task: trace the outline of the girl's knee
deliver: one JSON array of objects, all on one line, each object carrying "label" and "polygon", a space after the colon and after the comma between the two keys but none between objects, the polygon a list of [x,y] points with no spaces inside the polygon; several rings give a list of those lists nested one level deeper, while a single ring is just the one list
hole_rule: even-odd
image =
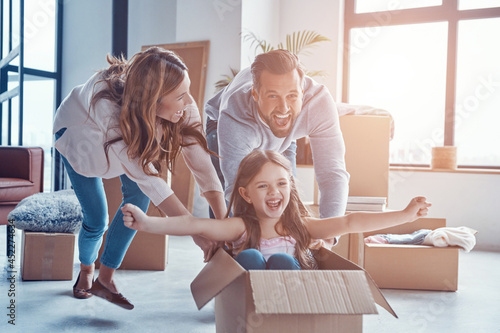
[{"label": "girl's knee", "polygon": [[291,255],[286,253],[277,253],[270,256],[267,262],[267,268],[270,269],[295,270],[299,270],[301,269],[297,259]]},{"label": "girl's knee", "polygon": [[237,261],[242,259],[245,260],[259,260],[262,258],[263,260],[263,255],[258,250],[254,249],[247,249],[242,251],[236,256]]},{"label": "girl's knee", "polygon": [[240,252],[238,255],[254,255],[258,256],[262,255],[261,252],[256,249],[250,248],[252,249],[247,249]]},{"label": "girl's knee", "polygon": [[262,254],[258,250],[254,249],[247,249],[242,251],[237,255],[235,259],[241,266],[247,270],[264,269],[266,268],[266,263],[264,258]]}]

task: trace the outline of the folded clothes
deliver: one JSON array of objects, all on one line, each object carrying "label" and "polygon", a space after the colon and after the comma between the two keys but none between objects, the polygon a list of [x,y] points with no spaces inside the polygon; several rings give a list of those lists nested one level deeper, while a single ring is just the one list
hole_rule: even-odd
[{"label": "folded clothes", "polygon": [[447,227],[439,228],[434,230],[425,237],[423,244],[426,245],[432,245],[438,247],[455,246],[459,246],[463,248],[466,253],[472,250],[476,243],[475,235],[477,231],[468,227],[463,226],[461,227]]},{"label": "folded clothes", "polygon": [[379,244],[388,244],[388,243],[387,239],[379,235],[372,235],[374,236],[369,236],[364,239],[365,244],[366,243]]},{"label": "folded clothes", "polygon": [[422,229],[409,234],[380,234],[372,236],[369,236],[364,239],[365,243],[393,244],[406,244],[417,245],[422,244],[425,238],[432,230],[426,229]]},{"label": "folded clothes", "polygon": [[393,244],[430,245],[438,247],[454,246],[458,246],[463,248],[466,253],[472,250],[476,243],[475,235],[477,231],[468,227],[463,226],[461,227],[444,227],[433,230],[426,229],[422,229],[409,234],[380,234],[369,236],[364,239],[364,243],[387,244]]}]

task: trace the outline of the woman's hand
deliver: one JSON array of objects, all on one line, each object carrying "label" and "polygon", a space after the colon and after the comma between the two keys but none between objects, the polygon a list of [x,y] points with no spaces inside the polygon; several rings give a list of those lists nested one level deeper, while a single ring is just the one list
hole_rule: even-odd
[{"label": "woman's hand", "polygon": [[403,211],[407,214],[408,214],[408,222],[416,220],[417,218],[424,217],[427,215],[428,211],[428,207],[430,207],[431,203],[426,202],[426,198],[422,196],[420,196],[412,199],[408,205]]},{"label": "woman's hand", "polygon": [[224,246],[224,242],[220,242],[212,241],[202,236],[195,235],[197,236],[192,236],[194,242],[203,250],[204,254],[204,262],[208,262],[215,253],[219,248]]}]

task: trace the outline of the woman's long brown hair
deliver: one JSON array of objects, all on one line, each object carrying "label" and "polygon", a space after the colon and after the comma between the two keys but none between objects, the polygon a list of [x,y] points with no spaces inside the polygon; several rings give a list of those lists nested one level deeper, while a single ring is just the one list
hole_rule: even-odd
[{"label": "woman's long brown hair", "polygon": [[242,160],[239,167],[229,205],[232,210],[234,216],[242,218],[245,224],[247,236],[245,241],[240,248],[233,249],[238,253],[243,250],[251,248],[259,249],[260,245],[261,233],[260,225],[253,205],[244,200],[238,191],[239,187],[246,187],[259,172],[266,163],[273,163],[284,168],[288,172],[290,183],[290,200],[275,228],[276,232],[280,235],[293,237],[296,241],[295,252],[295,256],[303,269],[313,269],[313,263],[308,252],[311,241],[311,237],[304,224],[303,218],[311,215],[300,198],[293,178],[289,161],[282,155],[274,151],[254,150]]},{"label": "woman's long brown hair", "polygon": [[[130,159],[137,158],[145,174],[149,175],[160,176],[163,166],[167,167],[169,171],[173,172],[175,162],[182,148],[194,144],[200,144],[207,152],[212,153],[208,148],[200,121],[188,126],[187,120],[183,118],[176,124],[156,116],[158,104],[162,97],[176,89],[184,78],[187,67],[175,53],[158,47],[152,47],[134,55],[129,61],[108,55],[107,60],[110,66],[101,72],[101,82],[106,82],[106,88],[97,92],[92,96],[91,107],[95,110],[96,103],[102,99],[107,99],[117,104],[120,108],[119,124],[121,135],[106,142],[104,146],[107,158],[110,145],[121,140],[127,145],[127,152]],[[157,172],[149,167],[151,163]],[[157,135],[159,126],[161,133]]]}]

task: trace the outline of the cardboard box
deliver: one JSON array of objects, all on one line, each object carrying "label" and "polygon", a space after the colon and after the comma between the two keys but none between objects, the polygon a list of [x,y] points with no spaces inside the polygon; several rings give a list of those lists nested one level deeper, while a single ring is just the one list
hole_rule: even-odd
[{"label": "cardboard box", "polygon": [[[168,258],[168,236],[143,232],[137,232],[128,249],[119,269],[138,270],[150,270],[161,271],[165,270]],[[111,223],[115,213],[119,207],[122,201],[121,184],[119,177],[111,179],[103,179],[108,205],[109,223]],[[160,211],[151,203],[147,214],[153,216],[161,216]],[[105,240],[107,234],[105,234],[103,243],[99,251],[99,256],[95,263],[97,269],[100,265],[100,258],[104,249]]]},{"label": "cardboard box", "polygon": [[388,197],[389,187],[389,153],[390,131],[390,118],[383,116],[361,115],[346,115],[339,118],[340,124],[345,144],[346,151],[345,155],[346,169],[350,173],[349,190],[349,196],[374,197]]},{"label": "cardboard box", "polygon": [[21,275],[23,280],[72,280],[73,276],[74,248],[75,240],[75,235],[66,233],[23,232],[21,264]]},{"label": "cardboard box", "polygon": [[395,313],[368,274],[359,266],[322,247],[315,255],[320,270],[285,271],[259,270],[246,271],[228,254],[220,248],[191,284],[192,293],[199,310],[215,296],[216,332],[321,332],[325,331],[352,332],[362,332],[362,315],[377,313],[376,302],[397,318]]},{"label": "cardboard box", "polygon": [[380,288],[405,289],[430,290],[456,291],[458,282],[458,255],[459,249],[456,247],[439,248],[430,246],[414,245],[366,244],[365,253],[365,268],[370,274]]},{"label": "cardboard box", "polygon": [[[144,270],[161,271],[165,270],[168,260],[168,236],[148,233],[144,232],[137,232],[125,256],[119,269],[130,270]],[[99,259],[103,251],[103,245],[99,252]],[[98,259],[96,262],[96,268],[99,268],[100,264]]]},{"label": "cardboard box", "polygon": [[[364,267],[380,288],[453,291],[458,289],[458,267],[459,247],[448,247],[440,248],[431,246],[419,245],[368,244],[364,244]],[[364,234],[364,236],[379,234],[408,234],[421,229],[435,229],[446,226],[446,220],[441,218],[422,218],[413,222]]]}]

